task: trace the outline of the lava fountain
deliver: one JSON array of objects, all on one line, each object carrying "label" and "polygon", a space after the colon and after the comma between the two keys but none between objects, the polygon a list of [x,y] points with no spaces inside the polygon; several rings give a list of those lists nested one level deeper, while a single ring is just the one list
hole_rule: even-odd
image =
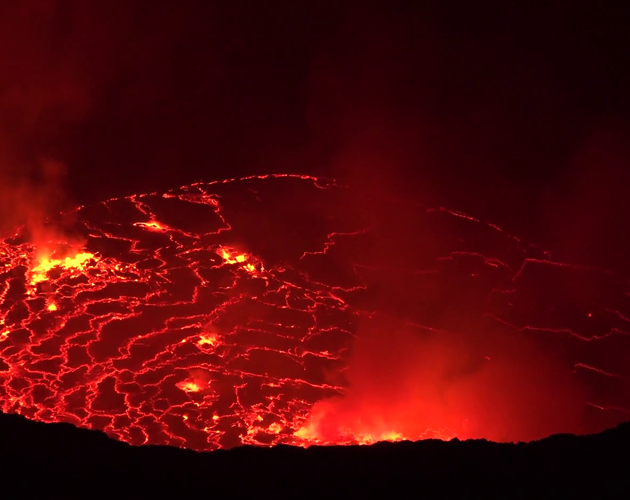
[{"label": "lava fountain", "polygon": [[481,437],[501,441],[534,440],[556,432],[595,432],[629,418],[630,307],[627,281],[611,272],[566,265],[492,225],[453,211],[362,194],[327,180],[295,175],[271,175],[189,185],[163,193],[135,195],[78,208],[66,224],[63,219],[49,223],[61,227],[70,224],[73,237],[33,243],[20,229],[0,242],[0,400],[3,410],[46,422],[67,422],[94,429],[131,444],[164,444],[206,451],[246,444],[345,444],[407,439]]}]

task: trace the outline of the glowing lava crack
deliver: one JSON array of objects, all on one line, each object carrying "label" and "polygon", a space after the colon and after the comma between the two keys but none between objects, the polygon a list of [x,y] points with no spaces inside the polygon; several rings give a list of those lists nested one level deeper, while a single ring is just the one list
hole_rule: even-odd
[{"label": "glowing lava crack", "polygon": [[64,240],[31,242],[22,230],[0,242],[0,399],[3,410],[47,422],[64,421],[95,429],[132,444],[166,444],[206,450],[249,444],[367,443],[382,440],[479,437],[501,440],[535,439],[553,432],[593,432],[626,419],[630,405],[627,381],[630,327],[627,283],[609,272],[576,268],[551,261],[549,256],[492,226],[455,212],[404,203],[385,209],[384,202],[323,180],[303,176],[277,175],[190,185],[162,194],[135,195],[80,208],[73,214],[73,245]]}]

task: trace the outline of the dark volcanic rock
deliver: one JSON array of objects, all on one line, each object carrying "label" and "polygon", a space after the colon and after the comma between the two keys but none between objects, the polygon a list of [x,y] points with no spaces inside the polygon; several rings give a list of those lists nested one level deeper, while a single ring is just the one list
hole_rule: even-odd
[{"label": "dark volcanic rock", "polygon": [[112,440],[99,431],[80,429],[68,424],[47,424],[31,421],[21,416],[0,414],[0,446],[5,487],[20,488],[27,498],[36,491],[86,497],[108,493],[131,494],[136,492],[175,495],[192,494],[267,497],[271,494],[286,496],[305,495],[355,495],[365,493],[382,496],[403,495],[499,494],[504,497],[562,497],[587,494],[599,497],[627,497],[630,489],[625,482],[630,460],[626,451],[630,445],[630,422],[596,435],[581,436],[559,435],[528,444],[499,444],[481,440],[443,442],[430,440],[417,442],[381,443],[370,446],[311,447],[307,449],[280,445],[272,448],[245,447],[203,453],[163,446],[133,446]]}]

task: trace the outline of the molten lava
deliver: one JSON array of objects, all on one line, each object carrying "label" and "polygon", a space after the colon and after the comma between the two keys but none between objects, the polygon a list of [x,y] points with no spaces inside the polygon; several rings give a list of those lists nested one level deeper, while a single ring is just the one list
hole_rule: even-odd
[{"label": "molten lava", "polygon": [[31,271],[31,277],[30,284],[34,285],[48,279],[48,272],[56,268],[60,268],[69,271],[82,272],[85,268],[87,262],[95,257],[93,254],[86,252],[80,252],[71,257],[67,256],[62,259],[50,258],[49,256],[39,257]]},{"label": "molten lava", "polygon": [[77,209],[72,223],[86,244],[68,248],[63,240],[32,243],[20,231],[0,242],[0,400],[3,410],[47,422],[63,421],[105,432],[131,444],[167,444],[205,451],[245,444],[365,444],[383,440],[484,437],[504,441],[537,439],[554,432],[594,432],[629,418],[630,308],[627,281],[608,271],[578,268],[550,260],[550,256],[493,226],[457,212],[400,202],[395,208],[329,181],[304,176],[274,175],[185,186],[162,194],[135,195]]}]

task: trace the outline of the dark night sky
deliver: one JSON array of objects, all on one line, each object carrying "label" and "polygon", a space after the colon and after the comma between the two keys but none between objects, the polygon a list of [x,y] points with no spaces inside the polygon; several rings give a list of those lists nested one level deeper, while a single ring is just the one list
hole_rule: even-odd
[{"label": "dark night sky", "polygon": [[546,2],[449,2],[271,1],[267,2],[124,0],[42,0],[1,7],[0,66],[4,76],[0,94],[4,186],[25,182],[42,189],[40,159],[51,157],[64,163],[68,171],[62,182],[68,201],[84,203],[116,195],[173,187],[182,183],[273,171],[329,174],[443,203],[487,217],[516,232],[541,241],[572,260],[624,265],[630,244],[624,241],[628,211],[625,205],[630,154],[626,140],[630,108],[627,29],[630,8],[621,2],[550,1]]}]

